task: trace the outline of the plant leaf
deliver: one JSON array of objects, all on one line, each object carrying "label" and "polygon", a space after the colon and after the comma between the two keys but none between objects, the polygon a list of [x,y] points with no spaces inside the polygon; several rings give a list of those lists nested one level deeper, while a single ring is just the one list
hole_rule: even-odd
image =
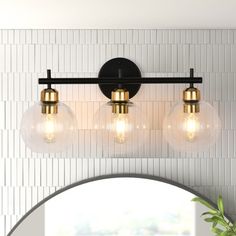
[{"label": "plant leaf", "polygon": [[201,203],[203,205],[212,210],[216,211],[216,210],[211,204],[199,197],[196,197],[192,199],[192,201]]},{"label": "plant leaf", "polygon": [[212,232],[218,234],[220,234],[224,231],[222,229],[216,228],[215,227],[211,229]]},{"label": "plant leaf", "polygon": [[206,216],[207,217],[203,220],[210,223],[212,223],[211,230],[215,235],[216,236],[236,236],[236,221],[234,224],[230,222],[225,218],[224,213],[224,208],[222,196],[219,196],[217,202],[217,208],[214,208],[211,204],[204,200],[198,197],[192,199],[192,201],[197,202],[205,206],[210,209],[210,210],[203,213],[202,216]]},{"label": "plant leaf", "polygon": [[201,216],[208,215],[212,215],[213,216],[218,215],[216,211],[215,212],[211,211],[207,211],[209,212],[205,212],[201,214]]},{"label": "plant leaf", "polygon": [[215,221],[213,222],[216,222],[221,225],[225,227],[228,227],[228,225],[224,218],[221,216],[214,216],[211,218]]},{"label": "plant leaf", "polygon": [[213,222],[215,221],[211,218],[205,218],[204,221],[209,222]]},{"label": "plant leaf", "polygon": [[217,206],[218,204],[218,209],[219,209],[222,215],[224,215],[224,208],[222,196],[221,195],[218,197]]}]

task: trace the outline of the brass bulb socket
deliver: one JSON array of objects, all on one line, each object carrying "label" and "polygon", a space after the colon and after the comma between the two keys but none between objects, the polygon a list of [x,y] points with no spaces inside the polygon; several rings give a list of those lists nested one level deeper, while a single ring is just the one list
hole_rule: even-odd
[{"label": "brass bulb socket", "polygon": [[183,101],[189,103],[187,102],[192,103],[196,103],[200,101],[200,90],[194,87],[190,87],[186,89],[183,92]]},{"label": "brass bulb socket", "polygon": [[42,111],[41,109],[42,114],[57,114],[58,112],[58,106],[59,98],[58,91],[54,89],[48,88],[41,91],[41,95]]},{"label": "brass bulb socket", "polygon": [[200,99],[200,90],[194,87],[189,87],[183,91],[183,103],[184,101],[183,109],[184,113],[199,113],[200,111],[200,107],[199,103]]},{"label": "brass bulb socket", "polygon": [[184,113],[199,113],[200,111],[200,107],[199,103],[184,103],[183,108]]},{"label": "brass bulb socket", "polygon": [[57,114],[58,112],[58,106],[57,102],[56,104],[50,104],[42,103],[42,107],[41,112],[43,114]]},{"label": "brass bulb socket", "polygon": [[41,102],[44,103],[58,103],[59,99],[58,91],[54,89],[48,88],[41,91]]},{"label": "brass bulb socket", "polygon": [[115,114],[128,114],[128,105],[124,103],[113,103],[112,106],[112,113]]},{"label": "brass bulb socket", "polygon": [[127,90],[123,89],[117,89],[113,91],[112,90],[111,97],[111,101],[114,102],[128,102],[129,100],[129,92]]}]

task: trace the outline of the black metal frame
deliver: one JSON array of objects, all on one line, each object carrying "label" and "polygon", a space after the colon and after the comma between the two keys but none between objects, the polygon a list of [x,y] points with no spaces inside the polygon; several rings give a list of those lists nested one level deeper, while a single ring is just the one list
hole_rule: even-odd
[{"label": "black metal frame", "polygon": [[141,77],[141,73],[139,69],[136,64],[128,59],[124,58],[115,58],[106,62],[102,67],[97,78],[51,78],[51,70],[47,70],[47,78],[39,78],[38,83],[41,84],[46,84],[50,89],[52,84],[98,84],[101,90],[106,97],[111,98],[111,92],[116,88],[126,88],[130,94],[130,98],[136,94],[140,88],[141,84],[190,84],[191,87],[196,83],[202,83],[202,77],[194,77],[194,70],[192,67],[190,70],[190,77]]},{"label": "black metal frame", "polygon": [[[44,199],[38,203],[25,214],[15,225],[7,235],[7,236],[11,236],[22,222],[32,213],[41,206],[52,198],[68,190],[81,185],[95,181],[100,180],[112,178],[140,178],[158,181],[172,185],[178,187],[195,195],[203,199],[209,203],[217,209],[217,205],[212,201],[208,198],[194,190],[189,187],[186,186],[177,182],[162,177],[144,174],[143,174],[122,173],[124,174],[113,174],[105,175],[94,177],[79,181],[62,188],[62,189],[58,190]],[[226,213],[225,214],[225,215],[230,222],[232,223],[233,221],[231,217]]]},{"label": "black metal frame", "polygon": [[[38,83],[41,84],[51,85],[54,84],[123,84],[121,83],[130,84],[135,84],[139,83],[144,84],[188,84],[202,83],[202,77],[141,77],[143,78],[135,77],[126,77],[124,83],[124,79],[119,77],[107,78],[102,77],[100,78],[52,78],[49,77],[45,78],[39,78]],[[51,76],[51,70],[47,70],[47,74]],[[193,74],[194,69],[192,67],[189,71]]]}]

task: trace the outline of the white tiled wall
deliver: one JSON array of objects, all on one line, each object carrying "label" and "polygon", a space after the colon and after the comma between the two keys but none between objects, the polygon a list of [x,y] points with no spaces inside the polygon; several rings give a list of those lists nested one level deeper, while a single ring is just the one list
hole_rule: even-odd
[{"label": "white tiled wall", "polygon": [[[235,144],[236,136],[236,96],[234,92],[236,88],[236,30],[0,30],[0,173],[0,235],[5,235],[22,215],[39,201],[63,186],[93,176],[116,173],[141,173],[164,177],[184,184],[215,200],[218,194],[222,193],[226,203],[226,210],[232,217],[236,218],[236,152]],[[131,59],[138,65],[142,72],[143,76],[172,76],[188,75],[190,66],[195,68],[196,75],[204,77],[204,84],[199,86],[203,92],[203,97],[217,109],[222,120],[222,133],[218,143],[206,152],[195,155],[174,152],[162,138],[161,126],[164,114],[169,110],[171,105],[181,98],[181,92],[185,85],[172,85],[142,86],[141,90],[133,100],[149,113],[151,125],[151,133],[144,148],[137,150],[134,146],[127,150],[116,150],[108,145],[106,138],[102,137],[100,132],[92,129],[92,116],[100,105],[107,101],[96,85],[70,85],[56,86],[60,92],[61,100],[65,101],[74,110],[78,120],[80,130],[77,137],[77,144],[65,153],[52,155],[46,154],[36,154],[27,149],[19,135],[19,127],[22,114],[33,102],[38,100],[39,92],[43,87],[37,85],[37,77],[46,77],[46,69],[51,68],[54,76],[96,76],[100,68],[107,60],[117,56]]]}]

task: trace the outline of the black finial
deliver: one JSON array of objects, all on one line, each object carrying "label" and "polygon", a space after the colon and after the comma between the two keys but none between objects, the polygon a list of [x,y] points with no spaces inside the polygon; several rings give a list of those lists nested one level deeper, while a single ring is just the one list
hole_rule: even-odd
[{"label": "black finial", "polygon": [[[193,79],[194,77],[194,69],[192,68],[190,68],[190,78]],[[195,86],[194,85],[193,83],[190,83],[190,86],[191,88]]]},{"label": "black finial", "polygon": [[[47,78],[50,82],[51,76],[51,70],[49,69],[47,69]],[[50,89],[51,89],[51,83],[49,83],[51,82],[47,83],[47,88]]]}]

